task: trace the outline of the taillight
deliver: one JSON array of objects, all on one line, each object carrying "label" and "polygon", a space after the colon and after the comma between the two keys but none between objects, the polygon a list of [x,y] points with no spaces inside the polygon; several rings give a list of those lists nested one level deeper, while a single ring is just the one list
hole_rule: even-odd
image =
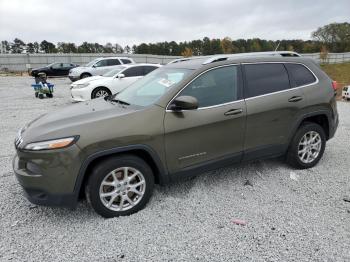
[{"label": "taillight", "polygon": [[336,92],[337,88],[337,81],[332,81],[332,87]]}]

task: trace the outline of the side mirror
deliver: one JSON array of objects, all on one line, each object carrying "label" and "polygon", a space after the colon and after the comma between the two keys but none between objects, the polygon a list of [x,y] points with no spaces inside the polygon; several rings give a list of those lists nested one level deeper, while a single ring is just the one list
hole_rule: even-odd
[{"label": "side mirror", "polygon": [[169,109],[174,111],[189,110],[193,110],[198,108],[198,101],[195,97],[189,96],[179,96],[173,100],[169,107]]},{"label": "side mirror", "polygon": [[123,74],[118,74],[117,78],[120,79],[125,78],[125,75]]}]

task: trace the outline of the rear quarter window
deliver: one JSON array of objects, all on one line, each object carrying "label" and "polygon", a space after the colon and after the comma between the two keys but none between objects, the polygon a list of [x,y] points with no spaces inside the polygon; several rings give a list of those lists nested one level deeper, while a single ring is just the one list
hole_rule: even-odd
[{"label": "rear quarter window", "polygon": [[259,64],[252,64],[244,65],[245,76],[246,78],[245,97],[248,98],[272,93],[289,89],[290,87],[289,79],[288,74],[285,67],[282,63],[263,63]]},{"label": "rear quarter window", "polygon": [[316,79],[312,72],[303,65],[301,64],[286,63],[285,65],[289,73],[293,87],[297,87],[306,85],[314,83]]},{"label": "rear quarter window", "polygon": [[131,60],[127,59],[122,59],[120,60],[124,63],[122,64],[128,64],[132,63]]}]

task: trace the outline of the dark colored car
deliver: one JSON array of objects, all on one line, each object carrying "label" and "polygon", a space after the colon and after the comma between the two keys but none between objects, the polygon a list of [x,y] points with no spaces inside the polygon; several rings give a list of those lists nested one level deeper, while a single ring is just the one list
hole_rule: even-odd
[{"label": "dark colored car", "polygon": [[31,75],[35,77],[36,75],[37,77],[38,73],[44,73],[48,76],[68,76],[69,72],[72,68],[78,67],[80,65],[77,65],[69,63],[53,63],[44,67],[32,69],[31,71]]},{"label": "dark colored car", "polygon": [[85,194],[95,211],[105,217],[129,215],[143,208],[150,198],[155,183],[163,184],[209,170],[244,161],[283,156],[290,165],[299,169],[311,168],[317,164],[323,155],[327,141],[333,137],[339,124],[333,82],[313,60],[298,57],[266,56],[229,56],[207,57],[169,64],[150,73],[118,94],[67,107],[40,117],[20,130],[15,142],[17,153],[13,162],[15,174],[31,202],[38,204],[75,206],[79,196]]}]

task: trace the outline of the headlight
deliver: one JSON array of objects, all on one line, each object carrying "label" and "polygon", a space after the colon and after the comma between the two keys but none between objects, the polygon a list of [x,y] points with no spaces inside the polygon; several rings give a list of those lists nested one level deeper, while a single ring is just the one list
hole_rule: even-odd
[{"label": "headlight", "polygon": [[82,84],[77,84],[71,87],[74,88],[78,88],[76,89],[80,88],[84,88],[88,86],[89,86],[90,83],[86,83]]},{"label": "headlight", "polygon": [[24,148],[26,150],[30,150],[34,151],[41,150],[47,150],[64,148],[70,146],[76,142],[78,138],[77,136],[73,136],[75,137],[71,137],[65,138],[52,140],[37,142],[27,144]]}]

